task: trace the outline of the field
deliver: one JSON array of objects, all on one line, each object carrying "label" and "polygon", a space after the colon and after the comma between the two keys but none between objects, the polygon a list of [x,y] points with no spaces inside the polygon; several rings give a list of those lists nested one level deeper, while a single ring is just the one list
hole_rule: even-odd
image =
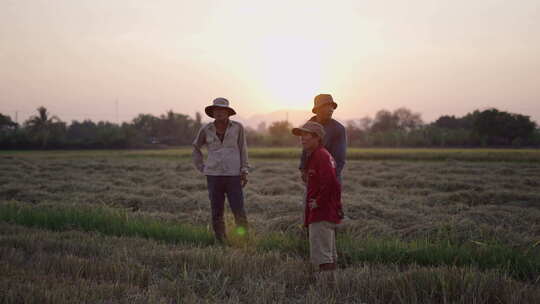
[{"label": "field", "polygon": [[0,151],[0,303],[393,303],[540,303],[540,152],[536,150],[399,150],[351,149],[344,176],[343,201],[349,219],[339,232],[338,249],[340,267],[336,289],[320,288],[312,282],[307,257],[307,243],[300,225],[302,185],[296,172],[298,149],[254,149],[250,151],[252,171],[249,184],[245,189],[246,207],[251,227],[249,240],[232,234],[232,216],[227,214],[232,244],[225,247],[214,244],[208,227],[210,214],[205,178],[194,170],[189,158],[189,149],[173,150],[105,151],[54,151],[46,152]]},{"label": "field", "polygon": [[[402,149],[358,148],[349,148],[347,152],[347,160],[401,160],[424,161],[446,161],[450,160],[463,161],[488,162],[498,161],[511,162],[533,162],[540,163],[540,149],[458,149],[454,148],[448,149],[413,148]],[[65,150],[57,151],[40,151],[39,155],[46,158],[62,158],[66,157],[75,158],[101,157],[144,158],[172,158],[174,159],[191,157],[191,149],[187,148],[179,148],[177,149],[135,150],[88,150],[76,151]],[[302,150],[298,148],[249,148],[250,159],[298,159]],[[36,152],[32,151],[0,151],[0,156],[4,155],[8,157],[16,155],[20,157],[29,156],[34,156]]]}]

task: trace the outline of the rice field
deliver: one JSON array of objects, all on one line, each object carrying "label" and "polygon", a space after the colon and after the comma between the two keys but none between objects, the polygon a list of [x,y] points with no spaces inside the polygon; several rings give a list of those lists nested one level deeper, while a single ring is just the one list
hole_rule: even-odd
[{"label": "rice field", "polygon": [[[403,149],[383,148],[348,148],[347,153],[347,160],[405,160],[428,161],[467,161],[488,162],[492,161],[505,162],[540,162],[540,149],[471,149],[443,148],[439,149],[427,148],[407,148]],[[133,150],[82,150],[16,151],[0,151],[0,156],[32,157],[37,155],[48,158],[62,158],[66,157],[75,158],[101,157],[142,158],[191,158],[191,148],[187,147],[182,148]],[[249,148],[249,154],[251,159],[298,159],[301,153],[300,148]]]},{"label": "rice field", "polygon": [[[340,231],[338,239],[339,268],[336,288],[319,288],[311,279],[311,270],[307,262],[307,242],[300,224],[303,186],[296,171],[298,149],[250,149],[252,171],[245,192],[246,208],[251,227],[249,240],[231,235],[231,245],[222,246],[212,243],[209,227],[210,211],[205,179],[192,168],[187,149],[176,150],[0,152],[0,303],[254,303],[319,303],[540,303],[540,156],[537,150],[351,150],[344,174],[343,201],[348,219]],[[227,213],[228,229],[232,231],[232,216]]]}]

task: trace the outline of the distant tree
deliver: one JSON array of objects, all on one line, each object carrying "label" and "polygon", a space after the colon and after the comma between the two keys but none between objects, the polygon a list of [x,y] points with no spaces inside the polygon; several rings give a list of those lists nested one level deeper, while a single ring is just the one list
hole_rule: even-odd
[{"label": "distant tree", "polygon": [[264,144],[264,137],[263,133],[259,132],[248,126],[246,126],[245,129],[245,133],[246,139],[248,146],[260,146]]},{"label": "distant tree", "polygon": [[195,135],[198,130],[195,126],[195,122],[187,115],[175,113],[170,109],[166,114],[160,116],[158,137],[161,143],[165,143],[171,145],[186,145],[191,143]]},{"label": "distant tree", "polygon": [[126,147],[131,148],[139,147],[144,146],[145,142],[146,142],[147,138],[142,132],[138,131],[132,123],[123,123],[121,127],[123,134],[124,134]]},{"label": "distant tree", "polygon": [[502,111],[492,108],[478,113],[474,122],[474,130],[482,137],[483,137],[486,144],[507,145],[516,143],[519,145],[525,142],[533,136],[536,126],[534,122],[530,120],[529,116],[525,116],[520,114],[514,114]]},{"label": "distant tree", "polygon": [[127,147],[127,141],[122,128],[119,125],[108,122],[100,121],[96,126],[96,137],[95,139],[97,147],[102,148],[123,148]]},{"label": "distant tree", "polygon": [[412,130],[407,134],[407,146],[414,147],[425,147],[429,146],[429,143],[426,135],[426,131],[425,130],[429,127],[427,126],[423,126],[423,127]]},{"label": "distant tree", "polygon": [[93,121],[89,120],[85,120],[81,122],[74,120],[69,126],[67,130],[67,139],[70,144],[76,147],[83,148],[92,148],[96,145],[97,139],[97,125]]},{"label": "distant tree", "polygon": [[16,139],[20,138],[21,132],[18,128],[18,124],[12,121],[10,116],[7,116],[0,113],[0,148],[12,148],[21,142]]},{"label": "distant tree", "polygon": [[457,118],[453,116],[444,115],[440,117],[432,124],[435,126],[440,128],[449,129],[456,129],[463,128],[462,122],[461,119]]},{"label": "distant tree", "polygon": [[438,118],[433,124],[435,126],[440,128],[449,129],[461,129],[472,130],[475,121],[480,111],[475,111],[464,116],[460,118],[454,116],[444,115]]},{"label": "distant tree", "polygon": [[461,128],[469,130],[473,130],[474,129],[474,125],[477,118],[480,113],[480,111],[476,110],[471,113],[467,113],[466,115],[459,119],[459,123],[460,127]]},{"label": "distant tree", "polygon": [[0,131],[3,130],[12,130],[17,128],[18,126],[18,124],[12,121],[10,116],[7,116],[0,113]]},{"label": "distant tree", "polygon": [[382,132],[391,131],[399,128],[399,121],[398,117],[394,116],[391,111],[385,110],[381,110],[377,112],[371,128],[372,133],[373,132]]},{"label": "distant tree", "polygon": [[358,125],[361,130],[365,132],[369,131],[371,128],[373,124],[373,120],[371,117],[367,116],[364,117],[359,120],[359,121]]},{"label": "distant tree", "polygon": [[433,125],[440,128],[454,129],[458,128],[458,123],[459,125],[458,119],[454,116],[444,115],[440,117],[434,122],[433,121]]},{"label": "distant tree", "polygon": [[365,131],[361,129],[359,121],[352,120],[348,120],[345,127],[348,138],[347,143],[352,146],[357,146],[363,144],[363,140],[365,136]]},{"label": "distant tree", "polygon": [[532,137],[531,144],[535,146],[540,147],[540,128],[537,128],[533,134]]},{"label": "distant tree", "polygon": [[414,113],[410,110],[406,108],[402,107],[397,109],[393,112],[393,115],[397,121],[397,127],[402,130],[409,131],[417,128],[423,125],[423,121],[420,113]]},{"label": "distant tree", "polygon": [[512,119],[508,122],[507,127],[507,131],[505,135],[513,146],[520,146],[528,143],[533,141],[534,135],[537,127],[535,122],[531,120],[529,116],[518,114],[511,114]]},{"label": "distant tree", "polygon": [[135,129],[139,132],[141,132],[144,137],[148,139],[153,138],[157,138],[159,131],[159,118],[154,116],[150,114],[140,114],[133,119],[132,123]]},{"label": "distant tree", "polygon": [[270,145],[282,145],[293,144],[295,141],[294,137],[291,133],[292,126],[290,122],[286,121],[276,121],[271,124],[268,128],[268,132],[270,137]]},{"label": "distant tree", "polygon": [[[360,130],[358,141],[356,144],[364,146],[368,146],[372,145],[372,140],[371,131],[370,131],[373,125],[374,121],[371,117],[367,115],[360,119],[359,118],[357,125]],[[353,146],[356,143],[352,142]]]},{"label": "distant tree", "polygon": [[48,144],[51,134],[56,133],[62,132],[63,128],[65,131],[65,124],[61,122],[59,118],[55,116],[50,116],[49,113],[45,107],[42,106],[37,109],[38,115],[33,116],[28,119],[25,123],[25,128],[27,128],[32,137],[36,138],[39,141],[41,148],[46,148]]},{"label": "distant tree", "polygon": [[280,137],[288,136],[290,134],[292,127],[291,123],[287,121],[277,121],[275,122],[274,122],[269,126],[268,131],[271,136]]}]

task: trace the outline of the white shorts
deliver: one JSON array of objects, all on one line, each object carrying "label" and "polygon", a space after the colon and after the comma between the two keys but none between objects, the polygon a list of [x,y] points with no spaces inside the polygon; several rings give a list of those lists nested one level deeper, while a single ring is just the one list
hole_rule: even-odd
[{"label": "white shorts", "polygon": [[322,264],[331,263],[337,263],[336,236],[336,224],[326,221],[322,221],[309,224],[309,232],[310,254],[310,259],[313,264],[317,266]]}]

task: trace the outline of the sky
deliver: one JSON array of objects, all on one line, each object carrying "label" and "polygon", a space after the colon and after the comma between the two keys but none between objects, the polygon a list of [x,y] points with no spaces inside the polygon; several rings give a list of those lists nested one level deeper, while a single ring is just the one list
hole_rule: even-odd
[{"label": "sky", "polygon": [[0,112],[22,122],[42,105],[65,121],[89,119],[95,120],[128,121],[140,113],[163,114],[168,110],[193,116],[217,97],[227,97],[240,117],[248,118],[278,111],[310,111],[315,94],[331,93],[338,104],[335,117],[343,121],[374,115],[380,109],[393,110],[403,106],[422,114],[424,121],[429,122],[444,114],[461,116],[476,109],[495,108],[528,115],[540,123],[540,0],[433,0],[277,1],[82,0],[0,0]]}]

